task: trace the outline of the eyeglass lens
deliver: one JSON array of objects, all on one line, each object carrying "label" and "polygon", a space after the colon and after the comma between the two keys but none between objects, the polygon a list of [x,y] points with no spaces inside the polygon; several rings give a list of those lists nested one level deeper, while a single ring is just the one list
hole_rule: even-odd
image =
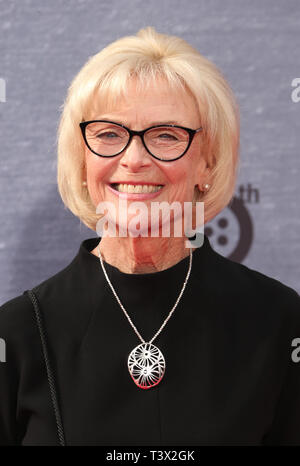
[{"label": "eyeglass lens", "polygon": [[[187,147],[189,142],[189,134],[185,129],[163,126],[157,128],[153,128],[147,131],[144,135],[144,142],[149,151],[156,157],[167,160],[178,157],[183,154]],[[123,150],[127,144],[130,136],[126,129],[108,122],[92,122],[87,125],[85,134],[88,145],[93,151],[102,156],[112,156],[117,154]]]}]

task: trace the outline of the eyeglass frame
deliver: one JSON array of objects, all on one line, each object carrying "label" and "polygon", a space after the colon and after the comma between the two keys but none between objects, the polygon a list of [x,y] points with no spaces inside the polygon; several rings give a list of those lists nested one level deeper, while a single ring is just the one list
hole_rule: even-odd
[{"label": "eyeglass frame", "polygon": [[[149,154],[156,159],[165,162],[169,162],[177,160],[184,156],[190,147],[196,133],[200,132],[204,128],[193,129],[182,126],[169,124],[163,125],[155,125],[140,131],[132,130],[124,125],[112,121],[106,120],[91,120],[89,121],[83,121],[79,123],[80,128],[86,145],[90,151],[99,156],[104,158],[108,158],[115,157],[123,152],[127,149],[130,144],[132,139],[134,135],[140,136],[144,147]],[[162,159],[156,156],[150,152],[145,143],[144,138],[144,134],[151,129],[161,127],[172,127],[182,129],[187,131],[189,136],[189,141],[187,147],[183,153],[179,156],[173,159]],[[127,143],[125,147],[121,151],[116,154],[112,155],[103,155],[99,154],[92,149],[89,145],[87,141],[86,134],[86,127],[91,123],[98,123],[96,122],[110,123],[123,128],[129,133],[129,138]]]}]

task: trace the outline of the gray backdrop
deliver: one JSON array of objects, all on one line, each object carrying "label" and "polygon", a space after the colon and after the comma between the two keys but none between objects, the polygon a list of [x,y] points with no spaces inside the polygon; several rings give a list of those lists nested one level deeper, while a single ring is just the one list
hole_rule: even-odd
[{"label": "gray backdrop", "polygon": [[300,94],[292,85],[293,80],[300,77],[300,0],[242,0],[162,0],[118,0],[52,0],[48,2],[41,0],[0,0],[0,127],[1,135],[0,206],[1,218],[0,243],[0,304],[43,281],[67,265],[76,254],[82,240],[96,235],[64,208],[56,188],[56,132],[60,111],[70,81],[89,57],[114,40],[122,36],[136,33],[141,27],[154,26],[159,32],[180,35],[221,68],[237,96],[241,113],[241,167],[234,202],[207,226],[206,231],[214,248],[222,254],[283,282],[300,292],[300,227],[299,210],[300,188],[299,132]]}]

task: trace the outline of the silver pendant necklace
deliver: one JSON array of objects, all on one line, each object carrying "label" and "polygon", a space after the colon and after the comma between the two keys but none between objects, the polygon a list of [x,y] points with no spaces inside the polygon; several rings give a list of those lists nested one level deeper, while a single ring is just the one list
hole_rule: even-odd
[{"label": "silver pendant necklace", "polygon": [[158,347],[152,344],[154,340],[160,333],[168,321],[180,301],[190,275],[192,264],[192,248],[190,248],[190,258],[188,271],[181,291],[172,309],[160,328],[150,341],[146,343],[132,322],[120,300],[106,272],[98,243],[98,253],[102,269],[105,277],[109,285],[121,308],[125,314],[130,324],[141,341],[142,343],[134,348],[129,355],[127,364],[129,372],[135,384],[142,389],[148,389],[157,385],[162,379],[164,375],[166,365],[164,356]]}]

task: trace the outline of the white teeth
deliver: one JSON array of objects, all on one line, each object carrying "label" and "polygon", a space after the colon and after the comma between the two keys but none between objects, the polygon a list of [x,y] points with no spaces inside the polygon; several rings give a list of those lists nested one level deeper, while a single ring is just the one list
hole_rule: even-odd
[{"label": "white teeth", "polygon": [[151,185],[143,185],[123,184],[114,184],[113,186],[116,190],[120,192],[137,193],[149,193],[156,192],[161,189],[164,185],[155,185],[157,186]]}]

